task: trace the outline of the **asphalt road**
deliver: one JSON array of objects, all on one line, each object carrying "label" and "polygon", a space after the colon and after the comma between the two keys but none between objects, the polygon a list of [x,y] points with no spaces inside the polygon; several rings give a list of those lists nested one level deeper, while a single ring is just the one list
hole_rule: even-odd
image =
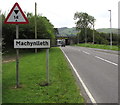
[{"label": "asphalt road", "polygon": [[77,71],[79,75],[90,92],[97,103],[118,103],[118,58],[117,51],[112,51],[102,50],[90,48],[78,47],[67,46],[65,47],[61,47],[61,48],[69,59],[73,65],[74,67]]}]

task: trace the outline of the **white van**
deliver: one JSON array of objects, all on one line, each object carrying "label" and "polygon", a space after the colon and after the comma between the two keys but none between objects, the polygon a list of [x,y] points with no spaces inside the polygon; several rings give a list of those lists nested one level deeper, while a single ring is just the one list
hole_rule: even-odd
[{"label": "white van", "polygon": [[65,39],[58,39],[57,41],[57,45],[63,47],[65,47]]}]

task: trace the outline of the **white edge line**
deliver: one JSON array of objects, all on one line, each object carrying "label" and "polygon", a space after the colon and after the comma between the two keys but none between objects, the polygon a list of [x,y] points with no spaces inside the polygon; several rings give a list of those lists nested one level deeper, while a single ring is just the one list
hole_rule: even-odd
[{"label": "white edge line", "polygon": [[97,58],[107,62],[117,66],[119,65],[115,63],[102,58],[98,56],[94,56]]},{"label": "white edge line", "polygon": [[60,48],[69,62],[77,76],[82,85],[85,90],[91,101],[91,102],[96,104],[96,102],[92,95],[83,81],[77,71],[73,65],[70,60],[62,49]]}]

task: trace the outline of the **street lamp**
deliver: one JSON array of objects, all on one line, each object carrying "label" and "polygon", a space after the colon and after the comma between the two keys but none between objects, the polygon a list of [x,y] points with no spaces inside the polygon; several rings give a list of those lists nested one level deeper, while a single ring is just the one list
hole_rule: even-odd
[{"label": "street lamp", "polygon": [[77,30],[77,44],[79,44],[80,38],[80,36],[81,30]]},{"label": "street lamp", "polygon": [[93,45],[94,43],[94,21],[93,23]]},{"label": "street lamp", "polygon": [[111,29],[112,29],[111,16],[111,10],[107,10],[110,12],[110,45],[112,49],[112,34]]}]

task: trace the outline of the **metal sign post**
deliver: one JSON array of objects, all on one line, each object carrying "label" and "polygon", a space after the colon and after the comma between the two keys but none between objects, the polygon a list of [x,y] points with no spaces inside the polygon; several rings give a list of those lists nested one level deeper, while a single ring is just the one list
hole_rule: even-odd
[{"label": "metal sign post", "polygon": [[50,81],[49,80],[49,49],[46,49],[46,75],[47,83],[48,85]]},{"label": "metal sign post", "polygon": [[[16,49],[16,88],[19,88],[19,49]],[[17,23],[16,25],[16,39],[20,38],[19,37],[19,27]]]}]

